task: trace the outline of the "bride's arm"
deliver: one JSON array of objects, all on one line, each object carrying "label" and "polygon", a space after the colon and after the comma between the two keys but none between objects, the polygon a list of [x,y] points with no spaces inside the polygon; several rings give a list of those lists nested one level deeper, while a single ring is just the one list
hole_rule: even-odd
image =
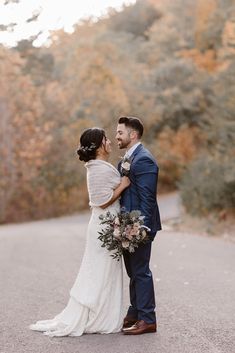
[{"label": "bride's arm", "polygon": [[124,176],[121,178],[121,182],[114,191],[113,194],[112,198],[106,203],[102,205],[99,206],[103,209],[104,209],[110,205],[118,199],[123,191],[130,185],[130,179],[128,177]]}]

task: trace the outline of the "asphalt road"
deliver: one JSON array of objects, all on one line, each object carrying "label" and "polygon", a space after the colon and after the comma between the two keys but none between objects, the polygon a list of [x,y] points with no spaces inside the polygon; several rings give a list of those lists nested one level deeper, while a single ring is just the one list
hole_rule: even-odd
[{"label": "asphalt road", "polygon": [[[84,249],[86,229],[89,215],[86,213],[74,216],[29,223],[0,226],[0,353],[7,353],[144,353],[235,353],[235,317],[234,313],[235,303],[235,244],[222,239],[169,231],[161,231],[154,242],[151,262],[155,284],[158,319],[158,333],[138,336],[125,336],[120,333],[108,335],[95,334],[78,337],[50,338],[29,330],[27,326],[37,320],[51,318],[63,309],[68,300],[68,294],[78,271]],[[160,198],[163,218],[176,217],[179,213],[179,204],[176,194]],[[128,304],[127,278],[125,275],[124,313]]]}]

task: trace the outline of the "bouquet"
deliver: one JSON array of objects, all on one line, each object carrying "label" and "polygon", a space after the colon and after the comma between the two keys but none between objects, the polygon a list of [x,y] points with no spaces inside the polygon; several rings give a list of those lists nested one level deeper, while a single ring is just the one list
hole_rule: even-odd
[{"label": "bouquet", "polygon": [[129,212],[120,212],[115,215],[108,211],[107,213],[99,216],[100,220],[101,220],[100,224],[105,226],[99,233],[98,239],[102,242],[101,247],[105,247],[112,252],[111,256],[119,261],[122,255],[125,250],[133,253],[140,243],[145,243],[148,239],[147,232],[151,230],[144,225],[144,216],[141,216],[141,211],[136,210]]}]

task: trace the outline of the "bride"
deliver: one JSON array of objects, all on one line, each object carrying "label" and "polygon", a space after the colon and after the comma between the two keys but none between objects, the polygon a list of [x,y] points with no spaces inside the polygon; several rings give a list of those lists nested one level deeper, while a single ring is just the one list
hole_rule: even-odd
[{"label": "bride", "polygon": [[97,239],[98,232],[101,228],[99,217],[101,213],[109,211],[113,213],[118,212],[120,207],[118,199],[124,189],[128,187],[131,181],[126,177],[120,177],[119,173],[111,164],[107,162],[111,150],[110,141],[105,135],[104,130],[97,128],[92,128],[84,131],[80,139],[80,147],[77,152],[80,160],[84,161],[87,172],[87,182],[89,197],[89,204],[92,210],[87,232],[87,236],[85,250],[80,269],[74,284],[70,291],[70,297],[67,305],[64,310],[52,319],[48,320],[38,321],[34,324],[29,326],[31,330],[40,331],[49,336],[80,336],[84,333],[100,333],[107,334],[121,331],[122,323],[123,319],[122,314],[122,261],[117,261],[112,258],[109,251],[105,248],[101,248],[101,242]]}]

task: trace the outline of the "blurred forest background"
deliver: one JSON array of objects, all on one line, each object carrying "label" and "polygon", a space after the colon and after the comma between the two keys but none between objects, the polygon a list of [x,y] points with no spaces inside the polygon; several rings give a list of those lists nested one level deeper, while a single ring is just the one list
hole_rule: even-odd
[{"label": "blurred forest background", "polygon": [[[86,208],[88,203],[84,165],[77,159],[76,152],[81,132],[87,127],[98,126],[105,128],[113,141],[118,115],[129,115],[141,117],[145,125],[144,143],[156,157],[160,166],[159,193],[179,189],[186,209],[190,214],[207,216],[210,212],[222,215],[235,210],[235,144],[235,0],[139,0],[133,5],[124,7],[121,13],[111,9],[109,14],[98,21],[86,20],[76,25],[74,32],[70,34],[61,30],[51,33],[51,46],[37,48],[33,46],[33,39],[19,41],[16,47],[10,48],[0,45],[0,223],[11,222],[51,217],[74,212]],[[113,142],[112,162],[116,164],[120,154]],[[0,31],[9,30],[13,23],[8,26],[0,26]]]}]

